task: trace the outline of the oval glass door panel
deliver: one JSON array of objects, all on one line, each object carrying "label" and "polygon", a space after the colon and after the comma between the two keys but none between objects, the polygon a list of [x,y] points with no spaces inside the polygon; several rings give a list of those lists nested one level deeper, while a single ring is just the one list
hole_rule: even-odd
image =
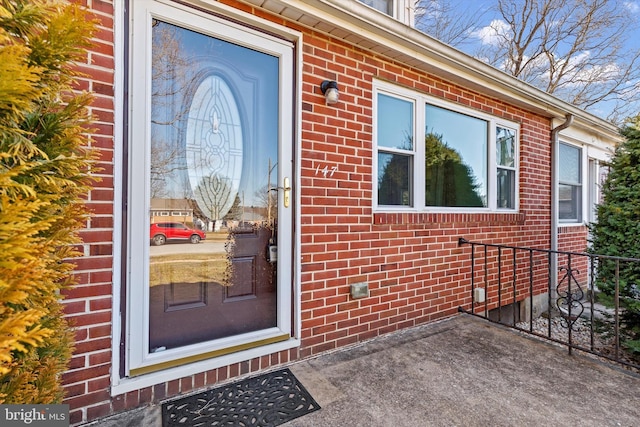
[{"label": "oval glass door panel", "polygon": [[214,228],[220,230],[220,222],[229,212],[237,195],[242,172],[243,150],[243,133],[236,101],[229,87],[224,80],[217,76],[213,75],[205,78],[198,86],[189,109],[186,136],[186,157],[189,180],[195,201],[208,217],[214,219]]},{"label": "oval glass door panel", "polygon": [[277,326],[277,229],[278,125],[279,103],[278,80],[279,63],[277,58],[259,51],[160,21],[153,24],[150,166],[149,302],[149,353],[156,353],[269,329]]}]

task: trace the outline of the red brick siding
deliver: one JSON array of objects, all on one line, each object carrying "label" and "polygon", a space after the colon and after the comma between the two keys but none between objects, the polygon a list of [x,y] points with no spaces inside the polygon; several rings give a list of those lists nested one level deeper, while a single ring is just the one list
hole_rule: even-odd
[{"label": "red brick siding", "polygon": [[[303,99],[307,108],[303,109],[301,205],[302,243],[302,356],[308,356],[352,342],[454,314],[459,305],[470,305],[470,250],[457,244],[459,237],[481,242],[549,248],[550,177],[549,158],[549,121],[498,101],[378,56],[372,56],[342,41],[314,33],[304,36]],[[371,201],[374,184],[372,180],[372,82],[374,78],[392,81],[418,91],[447,99],[521,124],[520,181],[520,214],[373,214]],[[317,86],[325,79],[338,79],[341,92],[340,104],[326,107]],[[353,301],[349,294],[349,283],[368,282],[371,297]],[[326,166],[338,168],[331,178],[315,172]],[[535,287],[541,289],[547,281],[537,281]]]},{"label": "red brick siding", "polygon": [[89,420],[104,415],[110,411],[110,382],[112,331],[112,299],[114,200],[114,126],[115,119],[114,98],[114,58],[113,3],[105,1],[89,0],[75,2],[92,8],[93,17],[98,20],[98,31],[93,41],[94,47],[86,56],[86,63],[78,64],[78,69],[88,76],[79,78],[78,89],[92,92],[95,98],[90,111],[95,120],[96,133],[91,138],[90,146],[98,151],[99,155],[95,175],[101,179],[87,197],[86,203],[93,215],[81,235],[83,242],[80,249],[84,256],[76,260],[76,278],[78,285],[63,291],[66,316],[76,330],[76,347],[69,369],[63,376],[66,392],[65,402],[71,405],[71,418],[73,423]]},{"label": "red brick siding", "polygon": [[575,252],[584,252],[587,243],[588,229],[584,226],[560,226],[558,229],[558,251]]},{"label": "red brick siding", "polygon": [[[588,229],[584,226],[561,226],[558,230],[558,250],[566,252],[583,253],[587,246]],[[589,271],[590,265],[588,257],[584,256],[575,255],[570,258],[570,266],[573,276],[584,289],[588,289]],[[569,267],[569,258],[565,255],[558,258],[558,267]],[[561,280],[564,274],[564,270],[559,273],[559,280]],[[568,286],[565,281],[561,286]]]},{"label": "red brick siding", "polygon": [[[389,332],[455,314],[458,305],[469,306],[471,299],[470,247],[457,245],[459,237],[482,242],[548,248],[550,213],[549,120],[396,62],[355,47],[343,41],[290,24],[282,18],[259,11],[255,14],[303,32],[302,100],[300,179],[297,187],[301,194],[300,219],[302,249],[301,316],[302,320],[301,347],[117,396],[109,397],[112,338],[111,320],[112,296],[113,255],[121,243],[112,244],[113,224],[118,220],[113,206],[114,194],[114,49],[112,1],[87,1],[101,22],[96,46],[81,69],[91,75],[81,84],[96,94],[93,112],[98,119],[93,145],[99,149],[102,181],[90,195],[87,202],[95,215],[83,233],[85,256],[77,261],[78,287],[65,291],[67,315],[77,323],[77,347],[69,371],[64,375],[73,424],[79,423],[181,394],[237,376],[368,339]],[[494,115],[520,123],[520,213],[514,214],[374,214],[371,203],[374,186],[372,179],[372,81],[376,77]],[[337,79],[341,92],[339,104],[327,107],[318,85],[325,79]],[[367,281],[372,296],[354,301],[349,294],[349,284]],[[316,168],[338,167],[332,177],[316,173]],[[254,8],[227,0],[226,3],[254,13]],[[492,271],[493,282],[498,272]]]}]

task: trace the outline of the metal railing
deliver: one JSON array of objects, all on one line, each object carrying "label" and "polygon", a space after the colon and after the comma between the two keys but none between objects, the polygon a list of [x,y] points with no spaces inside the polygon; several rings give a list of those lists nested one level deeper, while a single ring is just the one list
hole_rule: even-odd
[{"label": "metal railing", "polygon": [[[470,260],[471,300],[459,307],[459,311],[483,318],[568,347],[569,354],[577,350],[595,355],[635,369],[640,369],[640,363],[629,356],[620,345],[621,333],[620,325],[622,310],[620,300],[621,265],[636,264],[640,269],[640,259],[599,255],[586,253],[557,251],[468,241],[461,237],[458,244],[471,246]],[[596,301],[596,278],[599,263],[612,263],[610,270],[614,271],[613,284],[614,291],[612,307],[605,307]]]}]

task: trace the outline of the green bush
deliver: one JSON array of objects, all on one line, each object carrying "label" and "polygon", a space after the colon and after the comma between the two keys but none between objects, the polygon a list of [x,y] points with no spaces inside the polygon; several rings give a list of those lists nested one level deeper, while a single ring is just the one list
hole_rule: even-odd
[{"label": "green bush", "polygon": [[[626,139],[617,147],[611,160],[609,173],[602,187],[603,201],[597,208],[598,222],[590,225],[592,236],[590,251],[596,254],[634,258],[640,258],[640,116],[630,120],[621,133]],[[628,349],[640,355],[640,262],[618,262],[618,268],[620,305],[623,309],[622,316],[622,338]],[[605,300],[611,301],[615,293],[616,271],[616,261],[602,259],[598,262],[597,279],[597,286],[605,295]]]},{"label": "green bush", "polygon": [[95,156],[87,149],[91,123],[87,108],[92,99],[89,94],[73,91],[78,76],[73,65],[84,58],[96,25],[79,6],[52,0],[0,0],[0,254],[0,403],[24,403],[41,404],[61,402],[63,395],[60,379],[68,364],[73,347],[73,334],[63,317],[59,290],[73,284],[73,265],[69,259],[79,255],[74,247],[79,241],[78,232],[86,223],[87,211],[82,202],[93,183],[89,173]]}]

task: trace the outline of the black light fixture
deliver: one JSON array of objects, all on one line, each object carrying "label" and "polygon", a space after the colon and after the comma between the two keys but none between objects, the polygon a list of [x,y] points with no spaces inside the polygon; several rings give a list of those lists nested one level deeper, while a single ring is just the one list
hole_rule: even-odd
[{"label": "black light fixture", "polygon": [[336,81],[325,80],[321,83],[320,88],[326,99],[326,104],[330,105],[338,102],[339,98],[339,94],[338,85]]}]

